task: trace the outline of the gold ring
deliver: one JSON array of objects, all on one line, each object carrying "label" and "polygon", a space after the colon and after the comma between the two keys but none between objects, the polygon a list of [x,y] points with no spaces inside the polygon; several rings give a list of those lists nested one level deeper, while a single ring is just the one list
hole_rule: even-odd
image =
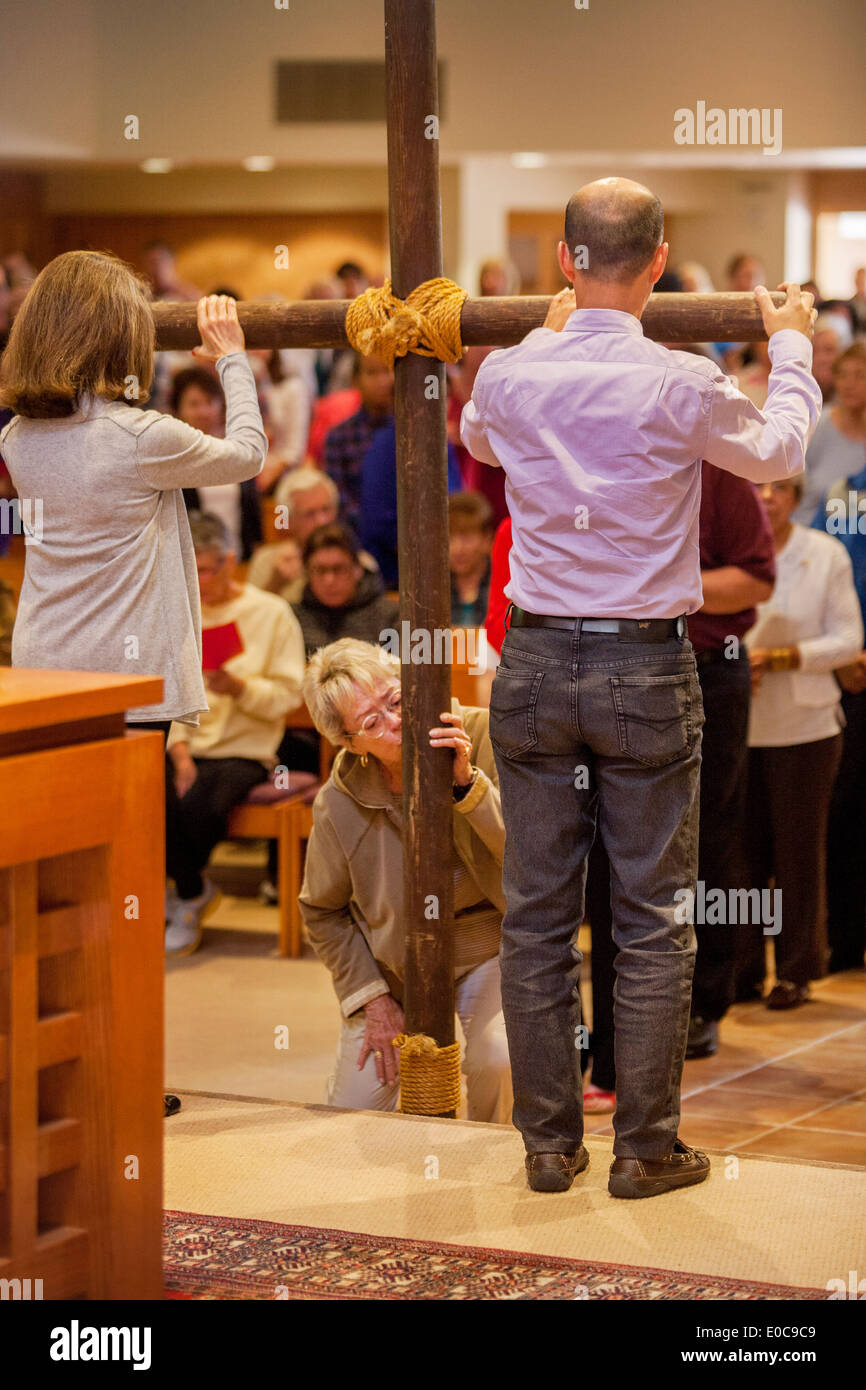
[{"label": "gold ring", "polygon": [[380,1058],[383,1056],[383,1052],[380,1050],[376,1050],[378,1051],[374,1051],[374,1056],[378,1058]]}]

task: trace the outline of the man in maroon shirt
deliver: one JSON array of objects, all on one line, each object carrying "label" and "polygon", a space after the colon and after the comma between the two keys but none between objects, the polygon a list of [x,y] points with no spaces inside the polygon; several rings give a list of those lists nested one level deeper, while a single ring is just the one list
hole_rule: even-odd
[{"label": "man in maroon shirt", "polygon": [[[727,891],[745,883],[742,848],[748,751],[747,742],[750,694],[750,666],[742,639],[756,620],[755,605],[769,598],[776,578],[772,530],[756,489],[752,483],[703,462],[699,541],[704,605],[689,617],[689,635],[695,651],[705,710],[700,781],[699,877],[708,893],[715,887]],[[718,1046],[718,1023],[734,999],[734,931],[732,925],[695,922],[697,952],[686,1057],[712,1056]]]}]

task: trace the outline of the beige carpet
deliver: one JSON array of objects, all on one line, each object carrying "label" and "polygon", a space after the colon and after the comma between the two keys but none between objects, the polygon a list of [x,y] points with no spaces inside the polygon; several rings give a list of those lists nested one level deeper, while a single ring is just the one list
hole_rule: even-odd
[{"label": "beige carpet", "polygon": [[851,1168],[760,1158],[729,1159],[714,1153],[711,1179],[696,1187],[640,1202],[616,1201],[605,1190],[611,1150],[608,1140],[588,1137],[591,1165],[568,1194],[540,1195],[525,1188],[520,1137],[507,1127],[338,1110],[315,1106],[183,1093],[183,1112],[166,1122],[165,1206],[171,1209],[528,1252],[818,1288],[866,1267],[863,1211],[866,1204],[866,1174]]}]

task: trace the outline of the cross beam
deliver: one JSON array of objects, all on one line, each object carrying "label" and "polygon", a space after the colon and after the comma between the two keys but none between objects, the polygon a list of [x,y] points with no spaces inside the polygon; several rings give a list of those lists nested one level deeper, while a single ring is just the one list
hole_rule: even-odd
[{"label": "cross beam", "polygon": [[[754,294],[733,292],[712,294],[653,293],[642,315],[643,330],[650,339],[671,343],[730,341],[743,342],[767,339]],[[247,301],[238,303],[238,314],[249,348],[336,348],[348,346],[345,328],[347,301],[304,300],[284,303]],[[467,298],[462,310],[461,339],[466,346],[510,346],[543,323],[551,299],[545,296]],[[196,306],[191,303],[163,302],[152,304],[159,349],[190,349],[200,341],[196,325]],[[405,297],[415,285],[398,285],[393,248],[394,292]],[[777,305],[784,301],[785,295],[774,291],[771,296]]]}]

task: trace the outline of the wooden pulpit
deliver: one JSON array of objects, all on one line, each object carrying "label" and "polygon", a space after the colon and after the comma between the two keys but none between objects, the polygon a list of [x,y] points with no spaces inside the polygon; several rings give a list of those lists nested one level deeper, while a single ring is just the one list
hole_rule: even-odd
[{"label": "wooden pulpit", "polygon": [[123,712],[162,700],[162,679],[5,668],[0,670],[0,1292],[5,1297],[152,1299],[162,1297],[161,1245],[163,1098],[164,852],[164,753],[161,733],[126,731]]}]

